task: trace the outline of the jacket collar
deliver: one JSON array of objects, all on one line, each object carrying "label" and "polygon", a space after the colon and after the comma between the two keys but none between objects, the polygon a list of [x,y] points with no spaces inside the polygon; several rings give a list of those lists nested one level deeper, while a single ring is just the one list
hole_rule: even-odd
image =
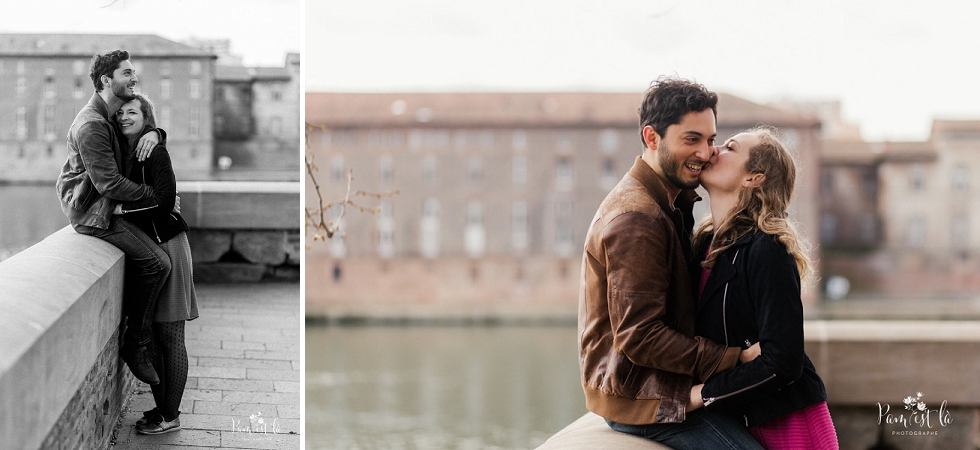
[{"label": "jacket collar", "polygon": [[[758,231],[749,233],[742,237],[720,255],[712,269],[701,296],[698,300],[698,313],[712,297],[716,291],[737,275],[738,271],[734,264],[740,248],[746,246],[751,242]],[[705,256],[703,253],[698,256],[698,261],[703,261]]]},{"label": "jacket collar", "polygon": [[651,195],[663,211],[673,211],[679,208],[683,211],[689,211],[693,208],[693,204],[701,199],[695,190],[691,189],[682,189],[675,200],[674,204],[671,204],[669,193],[670,189],[668,181],[654,171],[642,158],[638,156],[632,168],[630,169],[629,174],[643,185]]},{"label": "jacket collar", "polygon": [[87,104],[97,111],[101,116],[107,120],[110,120],[108,106],[99,94],[98,92],[95,92]]}]

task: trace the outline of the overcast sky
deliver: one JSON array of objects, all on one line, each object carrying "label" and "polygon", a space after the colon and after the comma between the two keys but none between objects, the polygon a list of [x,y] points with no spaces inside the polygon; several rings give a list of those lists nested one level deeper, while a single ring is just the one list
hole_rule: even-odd
[{"label": "overcast sky", "polygon": [[230,39],[232,53],[243,56],[243,63],[252,66],[283,66],[286,52],[301,52],[302,41],[300,0],[27,0],[6,2],[0,15],[0,33],[126,33],[155,34],[178,41],[190,38]]},{"label": "overcast sky", "polygon": [[784,99],[841,100],[845,120],[859,124],[866,139],[925,140],[933,118],[980,119],[980,90],[978,57],[980,2],[953,0],[908,1],[698,0],[496,0],[492,1],[452,0],[400,1],[396,0],[306,1],[306,91],[617,91],[640,92],[659,74],[674,74],[706,84],[710,89],[736,95],[761,103]]}]

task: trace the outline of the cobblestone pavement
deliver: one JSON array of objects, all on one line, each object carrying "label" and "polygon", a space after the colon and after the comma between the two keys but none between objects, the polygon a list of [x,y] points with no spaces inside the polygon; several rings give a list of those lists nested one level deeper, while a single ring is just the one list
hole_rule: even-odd
[{"label": "cobblestone pavement", "polygon": [[189,376],[181,406],[181,430],[157,436],[138,435],[132,426],[144,412],[155,407],[148,384],[140,383],[123,416],[113,450],[228,449],[300,449],[300,334],[302,330],[300,315],[300,287],[298,283],[261,283],[256,284],[222,285],[199,284],[197,288],[200,317],[186,324],[186,339],[189,358]]}]

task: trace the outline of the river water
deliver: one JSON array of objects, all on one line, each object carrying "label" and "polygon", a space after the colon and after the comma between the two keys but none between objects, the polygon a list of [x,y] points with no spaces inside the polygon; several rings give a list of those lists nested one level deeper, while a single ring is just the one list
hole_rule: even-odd
[{"label": "river water", "polygon": [[576,329],[571,326],[476,326],[307,326],[306,331],[306,379],[305,432],[307,449],[379,449],[532,449],[586,412],[576,356]]},{"label": "river water", "polygon": [[49,184],[35,185],[0,185],[0,260],[5,259],[22,250],[38,242],[68,224],[68,220],[62,212],[53,181]]}]

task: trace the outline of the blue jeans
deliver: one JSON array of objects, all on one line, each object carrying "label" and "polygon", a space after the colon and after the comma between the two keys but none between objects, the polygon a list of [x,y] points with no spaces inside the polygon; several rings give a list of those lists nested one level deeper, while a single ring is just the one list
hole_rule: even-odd
[{"label": "blue jeans", "polygon": [[148,236],[135,225],[118,216],[113,216],[107,229],[102,229],[81,225],[75,226],[76,232],[97,237],[115,246],[126,254],[126,274],[124,300],[124,311],[127,315],[125,332],[123,338],[124,343],[140,346],[147,345],[152,341],[152,325],[154,320],[155,306],[161,290],[169,276],[171,268],[171,262],[166,252]]},{"label": "blue jeans", "polygon": [[607,424],[614,430],[653,440],[666,445],[676,450],[727,449],[740,449],[763,450],[762,446],[753,438],[746,427],[736,418],[722,412],[706,411],[703,407],[688,413],[685,421],[681,423],[659,423],[644,425],[628,425],[606,420]]}]

